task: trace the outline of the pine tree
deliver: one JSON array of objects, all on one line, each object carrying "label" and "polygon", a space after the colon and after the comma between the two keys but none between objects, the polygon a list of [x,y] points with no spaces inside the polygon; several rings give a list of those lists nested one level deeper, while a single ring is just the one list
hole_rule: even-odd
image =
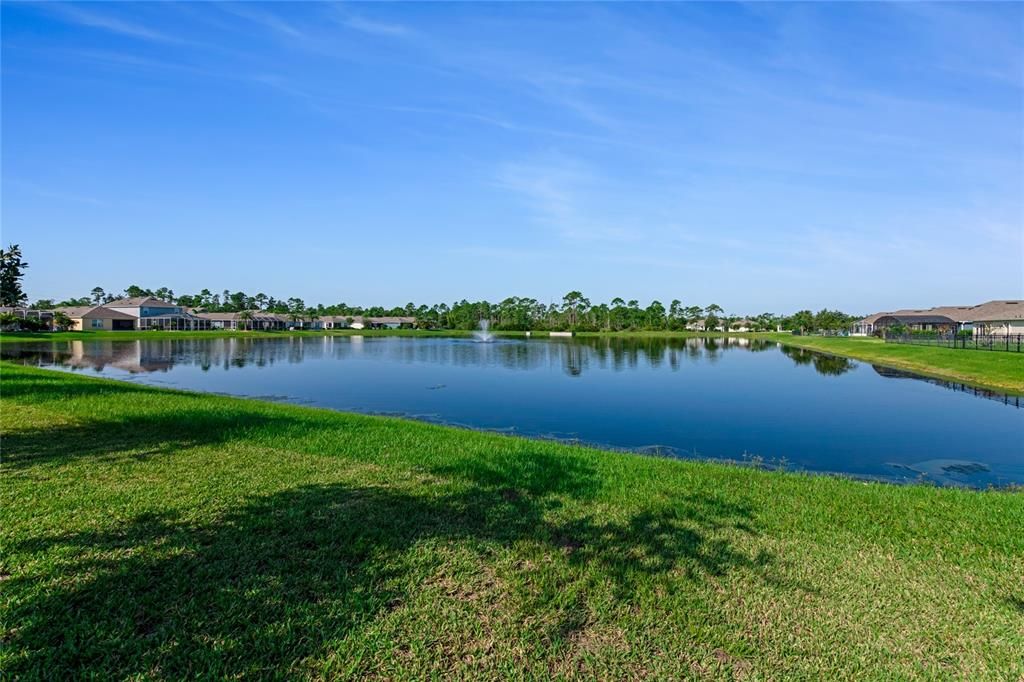
[{"label": "pine tree", "polygon": [[26,302],[27,296],[22,288],[21,281],[24,275],[24,271],[29,265],[23,261],[19,245],[15,244],[10,246],[7,250],[0,249],[0,305],[12,307],[22,305]]}]

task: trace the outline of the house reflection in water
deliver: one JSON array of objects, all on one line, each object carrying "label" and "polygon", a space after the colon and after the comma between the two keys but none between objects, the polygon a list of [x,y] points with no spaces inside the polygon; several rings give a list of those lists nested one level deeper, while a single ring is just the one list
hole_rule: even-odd
[{"label": "house reflection in water", "polygon": [[[860,364],[851,359],[751,338],[589,337],[518,340],[500,339],[492,343],[477,343],[462,339],[424,339],[413,342],[396,338],[367,338],[356,336],[312,338],[291,336],[278,338],[193,338],[125,341],[111,340],[57,342],[50,344],[5,344],[0,351],[5,359],[38,366],[60,366],[101,372],[109,368],[134,374],[170,371],[175,365],[193,366],[205,372],[217,369],[228,371],[249,366],[266,367],[279,363],[294,364],[318,360],[388,362],[463,367],[493,366],[516,372],[552,368],[576,379],[598,369],[618,372],[665,368],[672,372],[683,371],[688,364],[706,362],[715,364],[727,353],[779,352],[799,367],[809,367],[822,376],[839,377],[856,369]],[[1020,407],[1023,399],[873,365],[876,374],[889,378],[922,380]]]},{"label": "house reflection in water", "polygon": [[798,364],[809,364],[822,374],[837,375],[854,368],[853,361],[749,338],[581,337],[568,339],[500,340],[486,345],[462,340],[425,340],[415,343],[396,343],[386,338],[368,340],[361,336],[307,338],[294,336],[274,339],[231,338],[211,339],[195,338],[123,341],[72,341],[49,344],[10,344],[5,347],[4,356],[27,364],[54,365],[101,371],[108,367],[134,373],[165,371],[180,363],[205,370],[268,366],[278,362],[293,364],[308,360],[364,357],[368,360],[399,360],[406,363],[424,363],[459,366],[493,365],[512,370],[530,370],[542,367],[560,367],[568,376],[579,377],[592,368],[631,371],[643,367],[656,369],[666,364],[671,371],[680,371],[686,362],[717,362],[723,353],[735,350],[758,352],[779,349]]},{"label": "house reflection in water", "polygon": [[76,340],[68,342],[68,350],[65,357],[57,350],[54,354],[54,360],[73,368],[101,371],[108,367],[112,367],[133,373],[143,373],[169,370],[174,364],[170,356],[170,342],[142,341],[93,341],[85,342]]}]

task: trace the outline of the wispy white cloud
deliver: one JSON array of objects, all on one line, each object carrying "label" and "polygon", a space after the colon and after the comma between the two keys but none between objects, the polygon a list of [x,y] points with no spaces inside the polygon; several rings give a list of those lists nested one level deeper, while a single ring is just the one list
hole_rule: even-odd
[{"label": "wispy white cloud", "polygon": [[384,106],[376,108],[402,113],[433,115],[473,121],[511,132],[533,135],[540,135],[572,139],[601,144],[608,144],[613,143],[612,139],[577,132],[524,124],[505,117],[450,108],[410,106]]},{"label": "wispy white cloud", "polygon": [[341,20],[344,25],[354,30],[362,32],[367,34],[379,36],[402,37],[410,35],[414,32],[410,27],[401,24],[384,22],[368,19],[366,17],[355,15],[347,15]]},{"label": "wispy white cloud", "polygon": [[585,164],[577,160],[558,155],[549,155],[544,158],[525,163],[507,163],[499,168],[494,184],[519,196],[526,204],[538,224],[553,230],[563,239],[580,242],[608,241],[615,242],[628,242],[640,239],[642,235],[638,225],[631,223],[619,223],[601,208],[615,191],[606,180]]},{"label": "wispy white cloud", "polygon": [[178,38],[150,28],[144,25],[107,14],[86,10],[74,5],[56,3],[46,6],[49,11],[65,21],[88,27],[95,28],[122,35],[142,40],[171,43],[181,42]]},{"label": "wispy white cloud", "polygon": [[309,37],[305,31],[273,12],[255,8],[254,3],[231,2],[220,5],[223,10],[287,38],[307,41]]}]

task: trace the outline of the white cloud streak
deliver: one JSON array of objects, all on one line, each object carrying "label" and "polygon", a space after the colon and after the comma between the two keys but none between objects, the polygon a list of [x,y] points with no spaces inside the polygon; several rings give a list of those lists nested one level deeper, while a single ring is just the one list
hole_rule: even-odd
[{"label": "white cloud streak", "polygon": [[177,38],[155,30],[141,24],[124,20],[118,17],[83,9],[74,5],[62,4],[47,5],[48,10],[65,21],[87,27],[100,29],[117,34],[141,40],[166,43],[182,42]]}]

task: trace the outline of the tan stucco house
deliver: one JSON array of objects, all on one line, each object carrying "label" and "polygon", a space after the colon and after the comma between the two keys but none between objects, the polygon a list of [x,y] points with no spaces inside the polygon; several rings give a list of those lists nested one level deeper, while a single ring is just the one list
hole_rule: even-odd
[{"label": "tan stucco house", "polygon": [[58,307],[57,311],[65,314],[71,321],[71,329],[78,331],[97,331],[132,330],[136,328],[136,318],[126,313],[101,306]]}]

